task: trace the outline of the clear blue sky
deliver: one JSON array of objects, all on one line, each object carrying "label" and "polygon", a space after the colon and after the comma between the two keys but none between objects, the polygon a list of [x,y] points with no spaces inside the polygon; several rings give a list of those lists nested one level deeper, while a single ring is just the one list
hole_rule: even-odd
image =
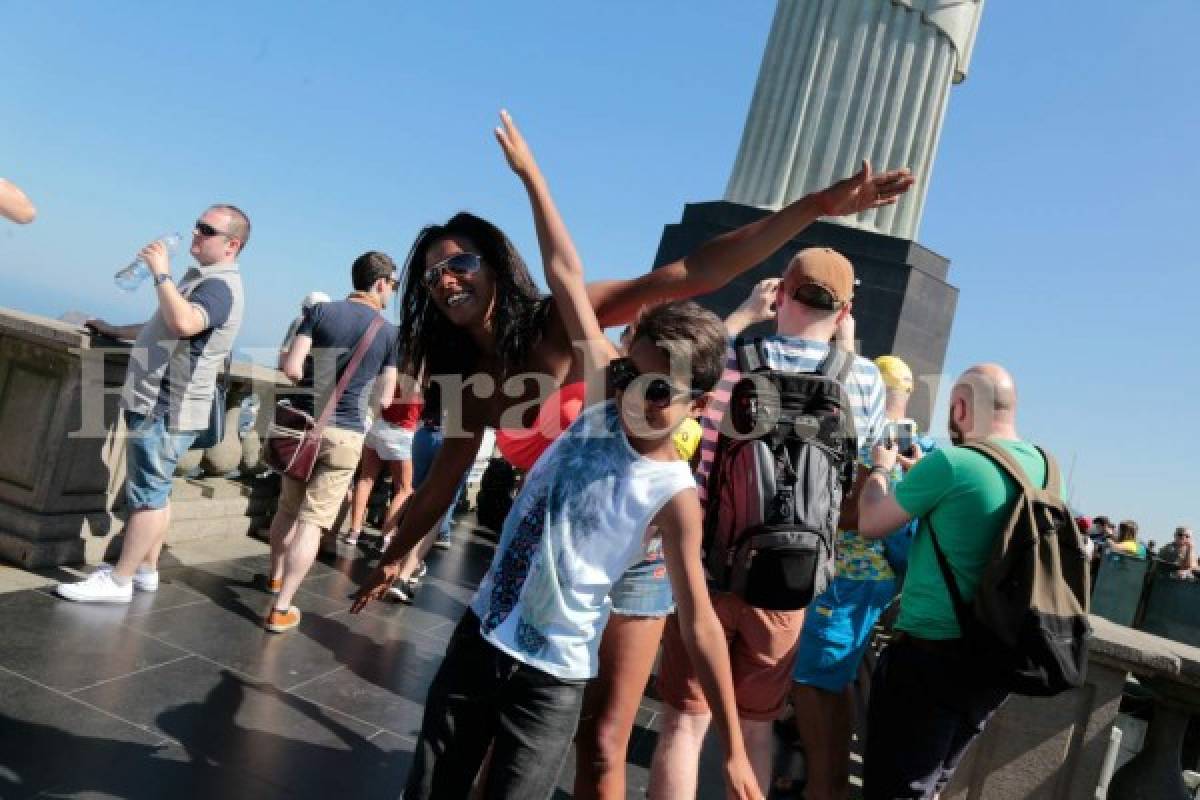
[{"label": "clear blue sky", "polygon": [[[251,213],[256,230],[243,262],[251,308],[239,346],[272,348],[307,290],[347,291],[349,262],[364,249],[384,249],[401,261],[418,227],[466,207],[499,223],[535,264],[536,245],[524,198],[489,137],[498,107],[510,107],[534,145],[593,277],[631,276],[650,265],[664,224],[677,220],[685,202],[720,199],[729,176],[775,4],[694,0],[653,3],[266,3],[223,9],[211,5],[4,3],[0,39],[5,75],[0,103],[0,173],[27,189],[41,209],[36,225],[0,227],[0,304],[54,316],[75,308],[118,322],[139,321],[152,311],[152,295],[118,293],[110,277],[148,237],[189,225],[210,201],[234,201]],[[1194,0],[1155,0],[1138,4],[1005,2],[987,3],[969,80],[953,90],[919,241],[952,259],[951,281],[962,290],[946,366],[951,374],[980,359],[1008,364],[1020,384],[1022,433],[1052,448],[1074,470],[1075,502],[1086,512],[1138,519],[1146,537],[1164,543],[1177,522],[1198,522],[1192,433],[1200,390],[1190,316],[1198,298],[1195,198],[1200,181],[1200,71],[1194,62],[1200,7]]]}]

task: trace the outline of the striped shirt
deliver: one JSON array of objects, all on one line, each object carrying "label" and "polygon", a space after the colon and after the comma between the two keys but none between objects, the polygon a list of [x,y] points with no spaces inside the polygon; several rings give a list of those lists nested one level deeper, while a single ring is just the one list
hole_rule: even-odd
[{"label": "striped shirt", "polygon": [[[872,448],[883,435],[887,420],[885,413],[885,387],[878,368],[871,360],[857,356],[844,385],[854,418],[861,458],[866,461]],[[726,353],[726,366],[701,419],[702,432],[701,459],[696,471],[700,500],[704,504],[708,479],[714,460],[720,424],[728,405],[733,387],[741,377],[735,351],[731,344]],[[763,349],[768,367],[778,371],[799,373],[816,372],[829,350],[829,344],[792,336],[776,335],[763,339]],[[883,556],[882,543],[874,540],[865,540],[850,532],[844,532],[838,544],[838,574],[863,580],[891,576],[891,570]]]}]

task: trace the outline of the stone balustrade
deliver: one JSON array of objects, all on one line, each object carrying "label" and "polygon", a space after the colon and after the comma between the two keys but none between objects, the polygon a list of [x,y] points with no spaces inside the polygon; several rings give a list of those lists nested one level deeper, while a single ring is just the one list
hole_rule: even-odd
[{"label": "stone balustrade", "polygon": [[[131,345],[93,336],[75,325],[0,307],[0,507],[0,558],[31,568],[98,560],[111,549],[113,537],[120,532],[125,468],[123,440],[124,428],[117,406]],[[251,514],[259,518],[270,510],[270,487],[224,481],[218,478],[240,468],[252,475],[258,459],[259,435],[267,421],[260,413],[258,429],[243,439],[238,436],[238,407],[245,396],[257,394],[264,409],[273,407],[275,387],[282,377],[276,370],[238,361],[231,366],[224,441],[205,451],[193,451],[181,463],[180,470],[202,469],[200,480],[176,482],[185,485],[178,498],[200,501],[223,497],[226,503],[192,515],[181,509],[184,520],[175,524],[188,535],[220,532],[226,514],[230,524],[245,525]],[[183,524],[187,519],[202,520],[206,524]]]},{"label": "stone balustrade", "polygon": [[997,712],[982,735],[972,745],[942,797],[946,800],[977,800],[981,798],[1026,798],[1052,800],[1094,800],[1127,677],[1131,674],[1156,693],[1156,711],[1141,754],[1115,774],[1106,795],[1112,800],[1132,798],[1187,798],[1183,788],[1180,752],[1187,711],[1200,680],[1200,649],[1116,624],[1093,614],[1094,637],[1091,642],[1087,680],[1083,687],[1049,698],[1011,697]]}]

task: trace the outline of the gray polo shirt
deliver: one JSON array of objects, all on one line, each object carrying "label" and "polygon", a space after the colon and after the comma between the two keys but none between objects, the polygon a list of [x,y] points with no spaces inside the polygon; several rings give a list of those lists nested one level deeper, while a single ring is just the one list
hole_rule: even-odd
[{"label": "gray polo shirt", "polygon": [[178,284],[179,292],[204,314],[206,326],[200,333],[181,339],[171,332],[159,309],[142,329],[132,350],[121,399],[121,408],[144,415],[165,414],[170,428],[174,430],[203,430],[208,427],[217,379],[231,350],[243,317],[243,289],[237,262],[189,269]]}]

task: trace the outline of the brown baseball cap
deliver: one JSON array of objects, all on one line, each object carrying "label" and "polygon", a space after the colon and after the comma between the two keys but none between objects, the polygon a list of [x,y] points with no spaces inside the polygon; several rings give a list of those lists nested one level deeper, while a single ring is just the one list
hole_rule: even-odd
[{"label": "brown baseball cap", "polygon": [[[825,290],[832,301],[829,310],[839,310],[851,301],[856,282],[853,265],[845,256],[830,248],[813,247],[802,250],[796,254],[786,270],[783,278],[785,290],[790,296],[804,287],[815,287]],[[809,305],[814,305],[806,298],[797,297],[796,299]]]}]

